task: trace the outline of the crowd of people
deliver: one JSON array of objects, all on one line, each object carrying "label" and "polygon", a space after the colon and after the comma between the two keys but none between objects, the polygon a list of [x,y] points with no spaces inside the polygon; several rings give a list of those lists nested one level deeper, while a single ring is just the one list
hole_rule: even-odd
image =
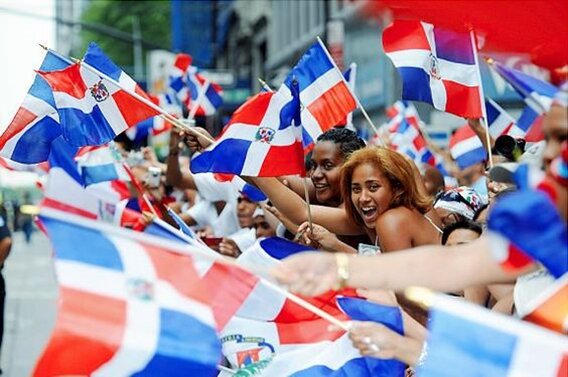
[{"label": "crowd of people", "polygon": [[[334,128],[322,134],[306,159],[309,203],[305,200],[304,183],[301,177],[289,176],[275,178],[235,177],[209,173],[192,174],[189,169],[191,154],[200,152],[210,144],[210,138],[172,129],[169,153],[164,164],[160,163],[148,148],[134,170],[154,200],[166,204],[194,229],[206,244],[223,255],[237,259],[248,252],[258,239],[276,236],[302,243],[319,251],[298,254],[284,260],[273,272],[277,280],[293,292],[308,296],[320,294],[330,289],[348,286],[355,288],[360,296],[384,304],[400,306],[405,320],[405,335],[400,335],[377,323],[350,322],[350,337],[362,355],[380,358],[396,358],[411,366],[419,364],[427,353],[428,313],[397,293],[409,286],[418,285],[444,292],[501,313],[522,318],[526,313],[527,303],[544,291],[554,280],[553,267],[537,259],[527,267],[512,272],[503,270],[492,252],[494,245],[486,232],[499,208],[513,206],[521,208],[500,233],[528,232],[532,246],[544,247],[540,232],[541,228],[555,226],[566,229],[567,201],[568,119],[566,90],[559,93],[544,121],[543,130],[545,140],[528,147],[524,155],[509,170],[525,164],[546,173],[546,193],[521,187],[499,173],[500,165],[490,171],[488,160],[460,173],[457,187],[447,187],[441,172],[430,166],[417,166],[412,160],[387,147],[370,146],[348,128]],[[148,178],[149,170],[158,168],[161,173],[161,180],[153,185]],[[540,211],[551,210],[554,214],[541,220],[532,211],[536,208]],[[266,197],[261,199],[245,190],[245,186],[261,191]],[[568,255],[565,248],[556,252],[567,261]],[[506,160],[503,156],[494,156],[496,163]],[[199,133],[209,136],[202,128]]]}]

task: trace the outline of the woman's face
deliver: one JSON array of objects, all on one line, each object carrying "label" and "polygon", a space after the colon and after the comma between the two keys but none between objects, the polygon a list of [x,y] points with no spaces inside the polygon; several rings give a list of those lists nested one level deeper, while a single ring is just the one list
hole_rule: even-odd
[{"label": "woman's face", "polygon": [[366,163],[356,167],[353,172],[351,187],[351,199],[354,206],[365,224],[369,228],[375,228],[375,223],[379,216],[389,208],[394,197],[394,193],[390,183],[382,173],[371,164]]},{"label": "woman's face", "polygon": [[316,144],[312,153],[312,163],[313,167],[311,173],[311,179],[314,185],[317,199],[322,203],[336,202],[338,204],[342,201],[340,191],[340,169],[344,162],[340,147],[332,141],[321,141]]},{"label": "woman's face", "polygon": [[480,237],[478,233],[472,230],[468,229],[456,229],[449,235],[446,242],[446,246],[451,246],[469,243]]}]

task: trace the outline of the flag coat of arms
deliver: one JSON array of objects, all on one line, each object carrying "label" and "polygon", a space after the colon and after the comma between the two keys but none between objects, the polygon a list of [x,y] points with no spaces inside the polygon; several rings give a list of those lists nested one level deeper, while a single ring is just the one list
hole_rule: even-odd
[{"label": "flag coat of arms", "polygon": [[58,111],[65,139],[75,146],[100,145],[110,141],[117,135],[140,122],[159,113],[156,110],[135,98],[112,82],[84,67],[79,62],[62,70],[49,72],[38,71],[39,73],[51,86]]},{"label": "flag coat of arms", "polygon": [[432,377],[454,377],[459,370],[459,375],[464,377],[485,376],[519,376],[560,377],[568,374],[568,342],[567,338],[529,323],[482,308],[473,304],[440,295],[434,299],[434,305],[430,312],[429,335],[427,340],[428,352],[425,362],[417,371],[419,376]]},{"label": "flag coat of arms", "polygon": [[[25,164],[39,163],[48,160],[52,141],[62,134],[55,101],[49,85],[40,75],[36,75],[35,79],[22,104],[11,122],[0,138],[0,154],[8,159]],[[52,71],[67,68],[71,63],[48,51],[39,70],[44,71]]]},{"label": "flag coat of arms", "polygon": [[474,118],[482,118],[482,98],[480,94],[479,70],[477,61],[476,52],[469,35],[446,30],[424,22],[416,21],[396,20],[393,24],[385,29],[383,33],[383,46],[385,52],[398,70],[403,82],[402,99],[421,101],[429,103],[437,109],[463,117]]},{"label": "flag coat of arms", "polygon": [[301,139],[300,106],[296,84],[291,97],[282,90],[275,92],[266,92],[260,93],[247,101],[236,111],[218,140],[199,155],[193,158],[190,165],[191,173],[201,173],[205,172],[226,173],[247,176],[278,176],[296,174],[304,174],[303,148]]},{"label": "flag coat of arms", "polygon": [[[61,295],[58,318],[52,338],[35,369],[34,376],[59,375],[89,375],[112,376],[150,375],[189,376],[216,376],[216,367],[220,357],[220,347],[207,295],[194,269],[192,259],[183,253],[178,244],[120,229],[47,211],[40,216],[55,250],[55,267]],[[81,247],[77,246],[75,239],[82,240]]]}]

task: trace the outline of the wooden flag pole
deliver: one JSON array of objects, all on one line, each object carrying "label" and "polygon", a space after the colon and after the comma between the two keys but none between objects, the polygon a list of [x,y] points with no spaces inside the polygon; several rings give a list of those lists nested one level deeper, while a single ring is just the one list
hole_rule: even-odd
[{"label": "wooden flag pole", "polygon": [[377,135],[380,142],[386,148],[387,144],[370,118],[368,114],[351,88],[349,84],[344,77],[342,72],[339,69],[322,41],[318,35],[317,40],[321,46],[337,71],[353,97],[355,100],[357,105],[360,109],[372,130]]},{"label": "wooden flag pole", "polygon": [[131,169],[126,162],[123,162],[122,165],[126,171],[132,181],[133,184],[139,193],[142,197],[144,201],[148,206],[150,210],[154,216],[159,217],[154,208],[144,189],[140,183],[135,176]]},{"label": "wooden flag pole", "polygon": [[62,59],[71,63],[72,61],[81,63],[80,64],[91,72],[110,82],[123,90],[132,97],[143,103],[159,113],[159,116],[176,126],[181,130],[186,131],[198,138],[203,138],[212,143],[215,141],[208,137],[189,127],[146,98],[124,87],[115,80],[86,63],[78,59],[72,59],[70,60],[53,50],[45,46],[40,44],[43,49],[56,55]]},{"label": "wooden flag pole", "polygon": [[491,144],[489,129],[487,121],[487,116],[486,112],[484,92],[482,82],[480,71],[480,68],[477,51],[478,53],[474,30],[472,28],[470,31],[470,37],[472,46],[474,53],[474,60],[477,68],[476,71],[479,84],[479,91],[481,104],[482,116],[481,122],[485,126],[486,138],[486,144],[489,160],[490,168],[493,168],[493,158]]}]

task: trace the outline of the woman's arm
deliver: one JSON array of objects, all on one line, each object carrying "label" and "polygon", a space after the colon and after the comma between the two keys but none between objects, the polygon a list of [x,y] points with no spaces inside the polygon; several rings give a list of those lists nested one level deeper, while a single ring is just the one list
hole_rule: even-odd
[{"label": "woman's arm", "polygon": [[[308,220],[308,216],[307,205],[303,199],[281,183],[275,178],[253,178],[254,183],[261,189],[277,209],[293,223],[300,224]],[[354,235],[363,234],[363,229],[348,218],[344,208],[336,208],[312,205],[310,207],[313,222],[321,225],[330,231],[337,234],[344,235]]]}]

